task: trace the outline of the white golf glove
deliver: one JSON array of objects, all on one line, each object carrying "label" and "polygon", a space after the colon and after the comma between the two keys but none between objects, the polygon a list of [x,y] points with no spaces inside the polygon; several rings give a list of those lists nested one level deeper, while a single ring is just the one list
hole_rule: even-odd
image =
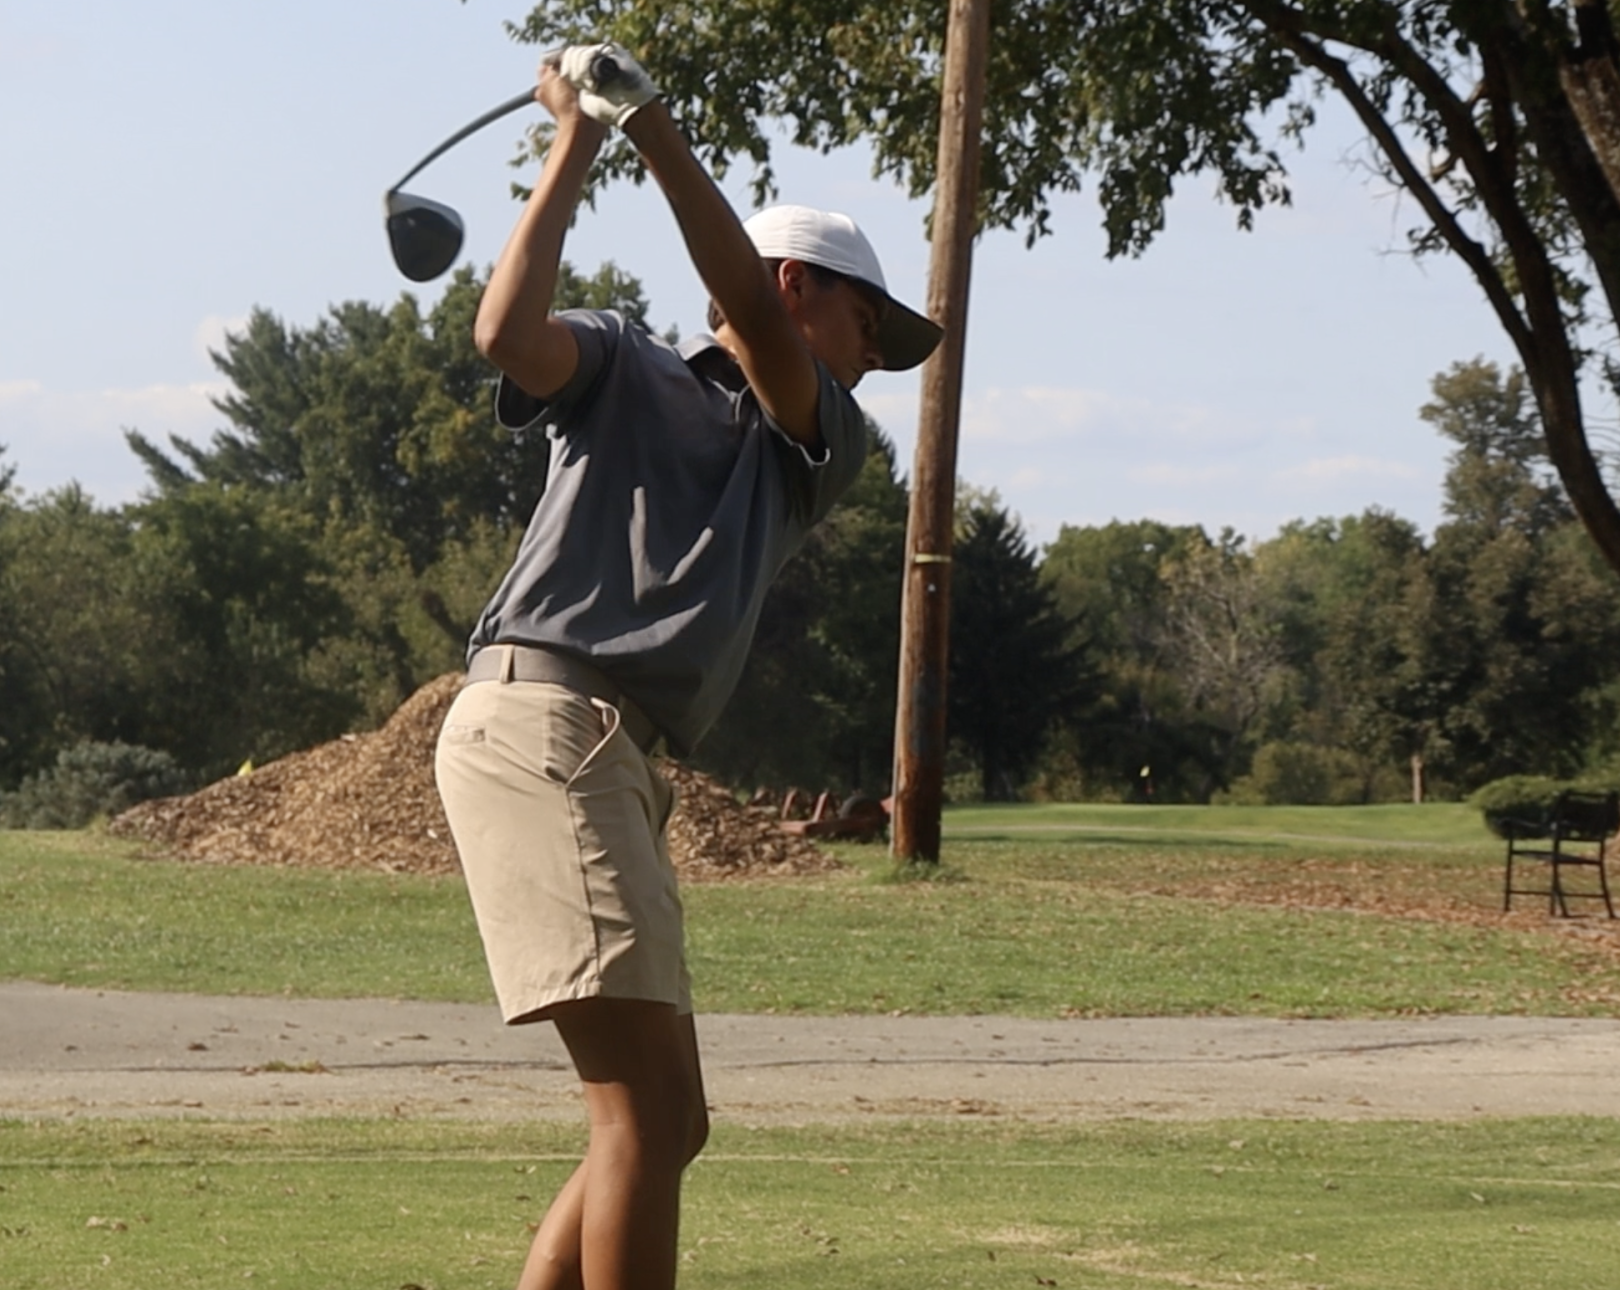
[{"label": "white golf glove", "polygon": [[606,125],[622,127],[637,110],[658,96],[658,92],[645,71],[626,51],[612,43],[567,47],[561,54],[558,66],[559,73],[578,91],[580,108],[587,116]]}]

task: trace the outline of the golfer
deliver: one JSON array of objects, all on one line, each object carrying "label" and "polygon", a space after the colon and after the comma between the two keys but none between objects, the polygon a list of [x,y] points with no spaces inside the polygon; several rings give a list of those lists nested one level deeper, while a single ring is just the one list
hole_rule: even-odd
[{"label": "golfer", "polygon": [[[513,429],[543,423],[553,446],[547,484],[512,566],[472,633],[467,679],[440,732],[436,772],[505,1021],[554,1021],[582,1082],[591,1131],[587,1153],[542,1220],[518,1290],[656,1288],[674,1285],[680,1178],[707,1135],[707,1118],[683,947],[682,911],[664,837],[675,796],[648,756],[660,738],[684,755],[714,722],[737,682],[769,582],[861,470],[868,446],[863,417],[849,393],[869,370],[913,368],[938,344],[939,327],[889,298],[872,247],[849,218],[798,206],[767,209],[743,225],[695,158],[642,69],[619,49],[576,46],[541,66],[536,96],[556,119],[555,135],[536,185],[493,272],[476,317],[477,346],[501,369],[496,412]],[[674,347],[609,311],[550,312],[565,233],[608,127],[622,127],[663,189],[711,301],[711,335]]]}]

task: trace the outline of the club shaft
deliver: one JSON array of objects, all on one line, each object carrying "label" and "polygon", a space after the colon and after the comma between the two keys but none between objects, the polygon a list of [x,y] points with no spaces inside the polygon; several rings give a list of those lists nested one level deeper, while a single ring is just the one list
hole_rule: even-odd
[{"label": "club shaft", "polygon": [[499,119],[535,102],[535,90],[531,87],[487,112],[462,128],[441,143],[409,170],[388,192],[392,194],[443,153],[470,135]]}]

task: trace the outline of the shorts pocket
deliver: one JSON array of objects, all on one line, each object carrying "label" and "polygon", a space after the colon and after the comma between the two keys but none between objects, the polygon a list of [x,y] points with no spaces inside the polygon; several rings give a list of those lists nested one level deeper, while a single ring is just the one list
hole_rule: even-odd
[{"label": "shorts pocket", "polygon": [[598,758],[601,751],[617,730],[618,716],[611,706],[583,695],[569,693],[566,698],[550,704],[546,711],[542,773],[550,780],[571,790]]},{"label": "shorts pocket", "polygon": [[598,722],[599,738],[576,768],[565,786],[571,790],[576,788],[587,771],[602,758],[603,752],[619,731],[621,719],[617,709],[604,701],[591,698],[590,703]]}]

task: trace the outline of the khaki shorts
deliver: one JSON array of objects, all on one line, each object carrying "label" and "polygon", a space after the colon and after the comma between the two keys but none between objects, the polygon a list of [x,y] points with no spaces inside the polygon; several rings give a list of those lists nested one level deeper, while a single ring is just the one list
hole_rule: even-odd
[{"label": "khaki shorts", "polygon": [[437,782],[461,861],[499,1005],[508,1024],[541,1020],[555,1004],[594,996],[672,1002],[682,1014],[691,1012],[690,987],[684,956],[683,913],[664,837],[675,791],[624,731],[614,706],[552,683],[483,681],[468,685],[456,696],[440,734],[436,754]]}]

